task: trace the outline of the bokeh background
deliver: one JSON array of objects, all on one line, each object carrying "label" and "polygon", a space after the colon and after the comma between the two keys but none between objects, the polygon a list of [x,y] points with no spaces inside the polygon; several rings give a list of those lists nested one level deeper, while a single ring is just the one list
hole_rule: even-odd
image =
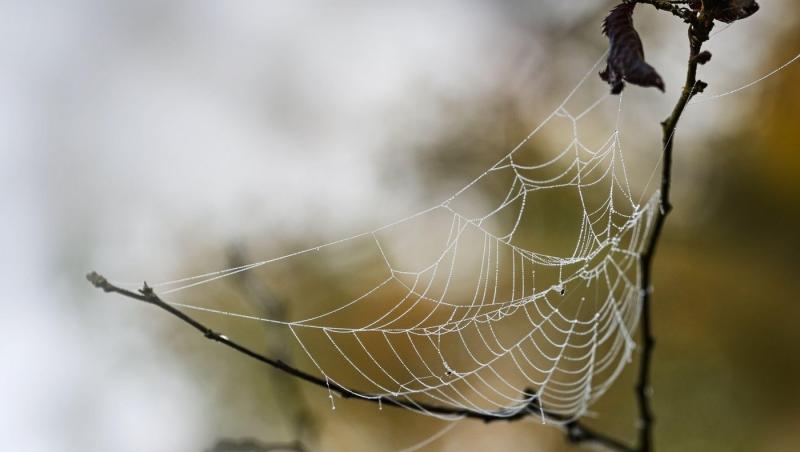
[{"label": "bokeh background", "polygon": [[[169,278],[256,260],[370,229],[436,203],[510,149],[521,134],[539,122],[605,50],[598,24],[613,3],[596,0],[547,1],[329,2],[88,1],[65,2],[9,1],[0,4],[0,202],[3,284],[0,353],[0,435],[4,449],[36,451],[204,451],[223,438],[253,438],[266,442],[303,439],[311,450],[396,450],[419,443],[446,426],[441,421],[356,401],[340,401],[331,412],[325,391],[295,382],[210,343],[156,310],[94,292],[83,278],[91,268],[125,279]],[[674,210],[656,260],[654,393],[658,451],[790,451],[800,449],[800,304],[800,237],[800,62],[741,92],[689,107],[676,137]],[[719,29],[709,45],[715,59],[700,73],[713,93],[739,88],[800,53],[800,5],[790,0],[773,0],[751,19]],[[659,126],[678,94],[687,55],[684,28],[672,18],[640,6],[636,18],[649,58],[667,80],[667,95],[629,88],[625,146],[636,174],[649,174],[659,158]],[[483,424],[464,420],[422,450],[585,450],[565,443],[562,431],[533,422]],[[636,435],[631,366],[594,410],[590,424],[626,440]],[[257,309],[280,316],[268,285],[240,279],[250,300],[269,299]],[[346,283],[317,268],[297,271],[319,293]],[[273,333],[252,327],[243,333],[276,354],[293,355]]]}]

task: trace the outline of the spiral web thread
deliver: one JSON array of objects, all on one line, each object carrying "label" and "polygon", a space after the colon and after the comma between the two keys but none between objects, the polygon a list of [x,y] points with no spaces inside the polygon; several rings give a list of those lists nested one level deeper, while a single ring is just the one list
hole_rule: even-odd
[{"label": "spiral web thread", "polygon": [[[606,95],[585,103],[577,113],[568,112],[567,104],[596,69],[596,64],[557,108],[516,147],[472,182],[438,205],[371,231],[283,256],[229,269],[151,285],[164,296],[259,268],[264,271],[277,264],[334,250],[350,253],[372,253],[380,265],[372,265],[358,280],[373,278],[356,296],[298,320],[281,320],[179,302],[165,297],[174,306],[262,322],[288,330],[308,359],[309,368],[328,381],[376,397],[393,397],[410,409],[443,419],[456,418],[430,412],[419,405],[424,402],[506,418],[527,410],[546,421],[563,422],[586,415],[588,408],[607,390],[631,358],[642,296],[638,262],[651,229],[658,192],[642,203],[633,198],[622,152],[619,127],[622,99]],[[556,255],[524,246],[527,224],[557,215],[532,208],[553,193],[568,196],[577,215],[569,231],[571,251]],[[581,122],[601,106],[618,102],[617,118],[602,144],[591,148],[580,140]],[[545,126],[559,120],[571,136],[566,146],[544,158],[529,154],[529,144]],[[496,200],[487,202],[483,185],[504,187]],[[414,266],[402,254],[415,254]],[[316,300],[301,300],[304,306],[314,305]],[[421,241],[423,251],[414,251]]]}]

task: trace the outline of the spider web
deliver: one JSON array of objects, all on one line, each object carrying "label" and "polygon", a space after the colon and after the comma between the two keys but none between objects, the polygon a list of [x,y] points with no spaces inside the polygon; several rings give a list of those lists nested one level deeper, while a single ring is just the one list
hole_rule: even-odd
[{"label": "spider web", "polygon": [[[504,157],[446,200],[430,208],[374,230],[268,260],[152,285],[172,305],[285,329],[298,345],[308,370],[331,382],[376,397],[393,397],[409,409],[444,419],[454,418],[424,410],[426,402],[505,418],[526,410],[549,421],[564,422],[581,417],[604,394],[631,359],[642,297],[639,260],[652,226],[659,193],[642,202],[632,192],[621,144],[620,119],[623,98],[604,94],[591,98],[592,89],[582,89],[597,69],[596,63],[561,104]],[[291,302],[292,319],[268,318],[225,307],[186,303],[170,294],[198,288],[243,272],[255,272]],[[339,281],[338,289],[328,290],[299,274],[318,267],[329,270],[327,278]]]}]

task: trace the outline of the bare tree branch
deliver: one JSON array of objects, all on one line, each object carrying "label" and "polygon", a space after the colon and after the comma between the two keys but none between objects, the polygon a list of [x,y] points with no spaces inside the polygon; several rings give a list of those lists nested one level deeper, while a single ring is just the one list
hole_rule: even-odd
[{"label": "bare tree branch", "polygon": [[[106,278],[95,272],[87,274],[87,279],[97,288],[109,293],[114,293],[153,305],[167,312],[201,333],[206,338],[226,346],[238,352],[338,395],[343,398],[354,398],[384,405],[456,417],[478,419],[488,423],[498,421],[515,421],[532,416],[542,416],[546,419],[566,424],[568,440],[576,443],[587,442],[595,442],[620,451],[631,450],[622,443],[592,430],[578,422],[558,413],[553,413],[541,407],[535,397],[525,409],[516,411],[498,411],[491,414],[462,408],[435,405],[410,400],[402,400],[392,397],[371,394],[355,389],[345,387],[333,382],[305,372],[282,361],[261,354],[213,330],[187,314],[162,300],[146,283],[137,293],[111,284]],[[533,390],[526,390],[525,395],[529,397],[535,394]]]},{"label": "bare tree branch", "polygon": [[[650,381],[652,353],[655,342],[652,329],[652,264],[667,216],[672,210],[670,199],[674,136],[678,122],[691,98],[706,87],[706,83],[697,79],[698,65],[706,63],[710,58],[710,53],[701,51],[704,42],[708,40],[709,34],[713,26],[713,20],[705,14],[704,9],[696,15],[690,11],[694,15],[686,20],[690,23],[689,32],[690,48],[686,79],[680,96],[670,116],[662,122],[663,140],[663,158],[661,184],[659,198],[659,208],[656,213],[653,233],[650,235],[646,250],[640,257],[642,297],[642,308],[640,321],[643,346],[637,382],[635,388],[639,410],[639,435],[636,450],[642,452],[650,452],[653,448],[653,428],[654,418],[650,398]],[[666,9],[672,2],[639,0],[638,2],[650,4],[659,9]]]}]

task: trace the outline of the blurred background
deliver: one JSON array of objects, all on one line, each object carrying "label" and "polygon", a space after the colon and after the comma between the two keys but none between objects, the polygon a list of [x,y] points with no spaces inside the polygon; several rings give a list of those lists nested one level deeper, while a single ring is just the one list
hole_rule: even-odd
[{"label": "blurred background", "polygon": [[[375,451],[403,449],[432,437],[448,424],[408,412],[343,399],[332,412],[324,390],[295,382],[210,342],[152,308],[96,292],[83,278],[90,269],[125,280],[170,279],[280,255],[380,226],[441,201],[507,152],[555,107],[607,48],[599,23],[613,3],[598,0],[544,1],[338,2],[78,1],[69,2],[9,1],[0,3],[0,175],[3,285],[0,352],[0,437],[6,448],[31,451],[205,451],[225,438],[270,442],[302,439],[310,450]],[[690,106],[676,135],[673,211],[655,263],[653,400],[658,451],[788,451],[800,449],[800,354],[798,253],[800,249],[800,62],[741,92]],[[684,26],[671,17],[640,6],[635,17],[649,59],[667,81],[667,93],[627,88],[623,142],[633,179],[645,181],[660,158],[660,123],[679,94],[687,52]],[[800,5],[790,0],[773,0],[751,19],[718,28],[709,46],[715,59],[700,71],[712,94],[739,88],[800,53]],[[461,422],[421,450],[587,450],[566,444],[562,430],[534,422],[499,423]],[[588,424],[630,441],[636,433],[633,385],[634,362],[596,406]],[[279,317],[290,303],[261,281],[241,277],[237,283],[254,311]],[[312,293],[327,293],[346,283],[332,268],[295,268]],[[277,334],[252,325],[240,333],[275,356],[293,357]]]}]

